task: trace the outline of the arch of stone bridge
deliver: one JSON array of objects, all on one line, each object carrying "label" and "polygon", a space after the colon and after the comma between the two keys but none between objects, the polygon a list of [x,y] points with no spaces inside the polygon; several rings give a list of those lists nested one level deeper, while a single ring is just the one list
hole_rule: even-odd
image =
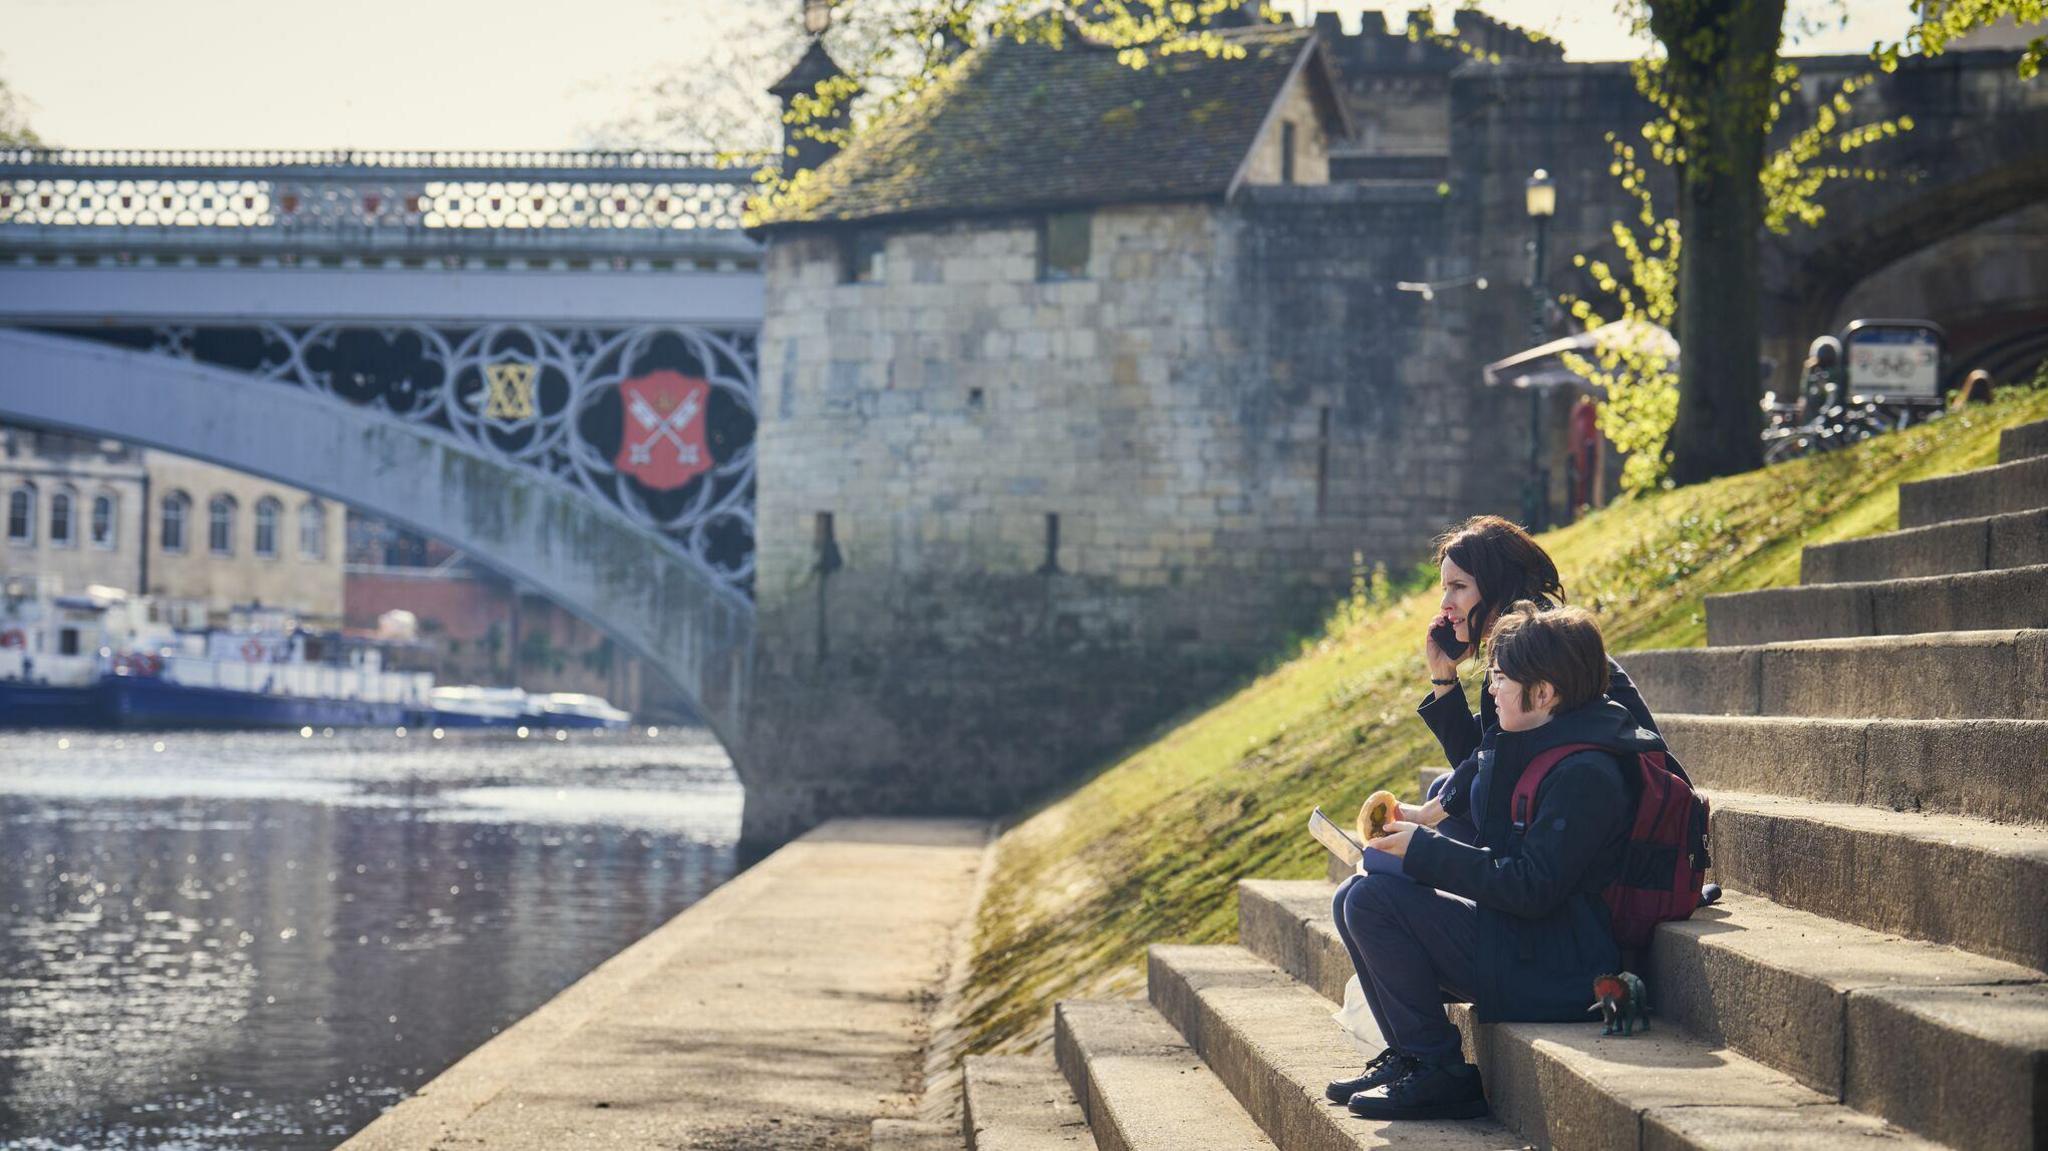
[{"label": "arch of stone bridge", "polygon": [[203,364],[42,333],[0,329],[0,420],[113,438],[215,463],[317,493],[442,539],[538,591],[601,629],[664,676],[696,707],[738,762],[753,649],[753,605],[609,510],[421,429],[309,392]]},{"label": "arch of stone bridge", "polygon": [[2048,95],[2002,74],[1981,82],[2009,84],[2008,99],[1993,100],[1977,117],[1946,119],[1928,117],[1886,149],[1856,159],[1887,172],[1887,178],[1875,181],[1844,181],[1831,185],[1821,202],[1828,212],[1818,228],[1794,228],[1790,235],[1766,237],[1764,248],[1766,352],[1778,360],[1778,381],[1790,383],[1808,340],[1825,332],[1830,320],[1857,284],[1901,259],[2029,205],[2048,201],[2048,149],[2039,145],[2048,135]]}]

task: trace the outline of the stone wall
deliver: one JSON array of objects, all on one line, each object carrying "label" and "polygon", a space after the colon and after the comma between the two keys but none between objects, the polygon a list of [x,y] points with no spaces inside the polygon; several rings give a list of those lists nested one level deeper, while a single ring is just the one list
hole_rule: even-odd
[{"label": "stone wall", "polygon": [[760,629],[751,730],[741,770],[749,785],[747,839],[772,843],[840,810],[1004,813],[1108,758],[1313,627],[1362,562],[1406,568],[1444,523],[1499,494],[1469,464],[1495,452],[1471,423],[1477,376],[1462,333],[1395,281],[1430,274],[1444,210],[1436,194],[1331,187],[1255,188],[1238,203],[1128,206],[1096,211],[1087,279],[1038,282],[1033,219],[985,220],[903,229],[889,235],[881,283],[840,284],[837,242],[823,233],[780,233],[769,250],[758,517]]}]

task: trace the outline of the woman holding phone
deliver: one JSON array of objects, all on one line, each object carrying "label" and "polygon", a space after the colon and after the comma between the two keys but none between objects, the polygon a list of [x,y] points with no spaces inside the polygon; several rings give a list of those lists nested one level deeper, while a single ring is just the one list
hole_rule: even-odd
[{"label": "woman holding phone", "polygon": [[[1422,806],[1401,804],[1396,818],[1468,844],[1478,844],[1488,802],[1505,803],[1515,780],[1494,780],[1484,771],[1501,728],[1494,693],[1482,687],[1478,713],[1471,710],[1458,677],[1458,664],[1480,655],[1495,626],[1510,606],[1524,600],[1540,608],[1559,606],[1565,594],[1554,562],[1525,530],[1500,516],[1475,516],[1437,538],[1434,551],[1443,595],[1422,644],[1430,689],[1417,711],[1437,739],[1453,772],[1437,780]],[[1368,888],[1355,876],[1338,887],[1333,903],[1333,918],[1366,991],[1367,1000],[1383,1038],[1392,1035],[1383,1004],[1377,1002],[1354,928],[1385,909],[1364,907]],[[1353,1096],[1399,1081],[1419,1068],[1417,1057],[1389,1046],[1358,1077],[1330,1082],[1326,1094],[1333,1102],[1348,1102]],[[1620,706],[1653,737],[1657,730],[1653,715],[1619,664],[1608,658],[1605,698]]]}]

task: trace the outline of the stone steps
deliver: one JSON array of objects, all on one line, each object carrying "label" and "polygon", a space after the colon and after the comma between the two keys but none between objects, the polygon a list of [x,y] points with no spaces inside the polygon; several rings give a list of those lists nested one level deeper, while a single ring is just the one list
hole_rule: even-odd
[{"label": "stone steps", "polygon": [[[1536,1145],[1563,1148],[1657,1148],[1867,1147],[1883,1137],[1889,1146],[1933,1147],[1800,1083],[1787,1073],[1666,1024],[1632,1036],[1603,1036],[1590,1024],[1475,1023],[1467,1006],[1454,1004],[1450,1012],[1466,1038],[1467,1056],[1480,1065],[1495,1115]],[[1245,948],[1320,992],[1325,1004],[1338,1001],[1350,966],[1328,915],[1330,890],[1317,882],[1246,881],[1240,884],[1240,935]],[[1161,966],[1155,948],[1154,979]]]},{"label": "stone steps", "polygon": [[1718,647],[1810,639],[2048,627],[2048,566],[2032,566],[1979,572],[1766,589],[1706,596],[1708,645]]},{"label": "stone steps", "polygon": [[1863,1112],[1971,1151],[2028,1145],[2048,1111],[2048,1083],[2035,1072],[2048,1048],[2048,987],[2041,972],[1948,947],[1875,932],[1729,891],[1720,902],[1682,923],[1662,925],[1650,953],[1648,979],[1656,1019],[1672,1021],[1710,1044],[1731,1047]]},{"label": "stone steps", "polygon": [[1100,1151],[1272,1151],[1275,1146],[1180,1034],[1148,1003],[1132,1000],[1110,1001],[1063,1001],[1055,1006],[1055,1051],[1059,1068],[1066,1077]]},{"label": "stone steps", "polygon": [[1959,520],[1803,549],[1801,565],[1802,586],[1951,574],[2048,564],[2048,508]]},{"label": "stone steps", "polygon": [[2022,825],[1997,825],[1957,816],[1895,812],[1868,807],[1711,789],[1710,843],[1715,880],[1784,905],[1867,927],[1954,946],[2039,969],[2048,967],[2048,829]]},{"label": "stone steps", "polygon": [[1394,1146],[1430,1148],[1434,1151],[1484,1151],[1514,1144],[1503,1128],[1492,1122],[1395,1123],[1365,1121],[1324,1099],[1324,1084],[1340,1076],[1355,1074],[1366,1059],[1330,1018],[1331,1003],[1291,976],[1240,947],[1153,946],[1149,951],[1148,986],[1152,1002],[1189,1040],[1197,1052],[1273,1141],[1289,1151],[1353,1151]]},{"label": "stone steps", "polygon": [[964,1126],[971,1151],[1076,1151],[1094,1144],[1087,1121],[1068,1084],[1051,1060],[1041,1057],[1011,1056],[968,1056],[963,1065]]},{"label": "stone steps", "polygon": [[870,1128],[869,1151],[960,1151],[967,1146],[959,1128],[951,1125],[904,1119],[875,1119]]},{"label": "stone steps", "polygon": [[1660,731],[1695,783],[1703,787],[1970,817],[1994,823],[2048,823],[2048,721],[1977,720],[1888,720],[1658,714]]},{"label": "stone steps", "polygon": [[2035,457],[2048,456],[2048,419],[2004,429],[2000,434],[1999,459],[2002,464]]},{"label": "stone steps", "polygon": [[1904,530],[1941,522],[2011,513],[2048,507],[2048,457],[2034,456],[1991,467],[1900,485],[1898,525]]},{"label": "stone steps", "polygon": [[1901,719],[2048,719],[2048,630],[2006,630],[1801,641],[1754,646],[1654,650],[1625,653],[1620,657],[1653,712],[1719,715],[1789,715],[1841,718],[1882,717]]}]

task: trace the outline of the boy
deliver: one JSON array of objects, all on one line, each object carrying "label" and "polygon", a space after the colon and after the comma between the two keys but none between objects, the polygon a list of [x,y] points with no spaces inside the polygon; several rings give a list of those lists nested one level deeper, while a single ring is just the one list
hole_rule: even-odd
[{"label": "boy", "polygon": [[1473,843],[1462,842],[1431,829],[1443,817],[1438,806],[1402,807],[1404,817],[1374,847],[1403,859],[1402,875],[1366,874],[1347,881],[1336,901],[1338,924],[1387,1047],[1357,1079],[1334,1081],[1328,1091],[1358,1115],[1378,1119],[1451,1119],[1483,1116],[1487,1109],[1478,1072],[1462,1056],[1460,1036],[1442,1011],[1443,992],[1472,1003],[1480,1021],[1582,1021],[1591,980],[1619,968],[1620,956],[1601,893],[1619,869],[1633,812],[1617,756],[1603,749],[1574,752],[1551,769],[1523,820],[1507,809],[1521,771],[1541,752],[1571,743],[1631,753],[1663,748],[1626,708],[1605,698],[1609,666],[1595,619],[1578,607],[1543,609],[1523,601],[1504,614],[1490,637],[1489,689],[1501,730],[1492,748],[1481,749],[1470,800]]}]

